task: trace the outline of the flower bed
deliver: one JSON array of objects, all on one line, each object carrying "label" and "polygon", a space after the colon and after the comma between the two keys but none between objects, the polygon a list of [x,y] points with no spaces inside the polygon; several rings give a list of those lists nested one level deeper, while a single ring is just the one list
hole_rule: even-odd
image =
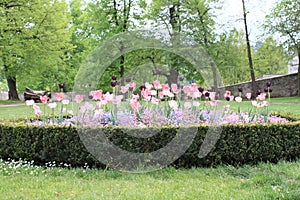
[{"label": "flower bed", "polygon": [[[260,161],[276,162],[280,160],[292,160],[300,157],[300,123],[290,121],[283,117],[270,115],[269,108],[270,91],[269,85],[265,94],[258,91],[256,99],[249,102],[253,107],[245,113],[239,109],[235,112],[227,105],[220,108],[220,100],[210,99],[210,92],[198,86],[194,83],[186,86],[161,84],[158,80],[152,83],[146,83],[138,89],[134,83],[130,81],[124,86],[119,86],[114,76],[112,83],[113,92],[104,93],[101,89],[90,92],[91,100],[83,103],[83,96],[77,95],[74,99],[76,103],[71,113],[67,113],[66,106],[71,101],[64,98],[63,93],[56,93],[57,102],[47,103],[47,97],[41,97],[41,102],[52,110],[51,114],[44,113],[41,108],[32,101],[26,101],[27,106],[32,106],[38,119],[18,123],[6,122],[0,124],[0,158],[6,159],[10,158],[17,159],[34,160],[38,165],[53,161],[67,163],[73,166],[81,166],[86,165],[105,167],[89,153],[82,139],[82,128],[94,130],[98,133],[104,133],[106,138],[115,145],[126,151],[139,153],[152,152],[162,148],[171,142],[182,130],[182,126],[189,135],[192,131],[196,130],[193,140],[186,151],[180,155],[172,165],[182,167],[213,166],[220,164],[240,165],[245,164],[254,164]],[[210,128],[216,126],[222,127],[214,145],[205,157],[198,157],[200,149],[206,138]],[[225,101],[236,101],[237,105],[243,101],[242,89],[240,89],[240,95],[236,97],[232,96],[230,91],[226,91],[223,96]],[[94,141],[98,139],[97,134],[91,135],[84,135],[86,140]],[[60,110],[58,115],[54,115],[55,108]],[[245,94],[245,98],[250,99],[250,94]],[[179,143],[174,146],[179,148],[183,144]],[[153,128],[157,130],[155,134],[151,134]],[[133,131],[138,135],[127,134]],[[173,151],[178,151],[174,147]],[[100,142],[100,146],[104,144]]]},{"label": "flower bed", "polygon": [[[59,101],[60,107],[60,113],[58,117],[50,116],[45,113],[32,101],[26,101],[26,104],[33,107],[35,114],[45,119],[44,122],[39,121],[31,121],[30,123],[43,125],[48,124],[60,124],[90,126],[105,126],[110,125],[124,127],[130,127],[173,126],[180,126],[204,124],[232,124],[255,123],[270,123],[287,122],[288,120],[284,118],[270,115],[269,108],[271,88],[271,83],[268,82],[265,92],[257,91],[257,95],[256,100],[249,101],[252,105],[251,109],[247,111],[243,111],[239,109],[235,112],[231,110],[229,105],[220,108],[221,100],[211,99],[210,92],[200,87],[195,83],[182,86],[179,84],[161,84],[157,79],[152,83],[146,83],[138,88],[136,88],[136,84],[130,80],[126,79],[128,83],[124,86],[120,86],[114,75],[111,84],[113,91],[104,93],[101,89],[90,92],[91,101],[82,102],[84,98],[80,95],[76,95],[74,99],[77,103],[75,111],[72,109],[71,118],[67,120],[63,120],[65,110],[64,106],[70,102],[68,99],[64,99],[63,93],[57,93],[55,98]],[[239,88],[239,96],[235,97],[227,90],[223,96],[225,101],[234,101],[238,104],[243,101],[242,88]],[[53,111],[58,108],[58,103],[48,103],[48,107]],[[48,100],[47,96],[41,96],[41,102],[47,104]],[[246,93],[245,98],[250,99],[252,94]]]}]

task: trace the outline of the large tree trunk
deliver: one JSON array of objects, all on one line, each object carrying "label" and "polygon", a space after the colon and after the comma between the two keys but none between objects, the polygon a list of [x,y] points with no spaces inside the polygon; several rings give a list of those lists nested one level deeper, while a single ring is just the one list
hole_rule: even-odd
[{"label": "large tree trunk", "polygon": [[9,92],[8,90],[9,96],[9,100],[20,100],[18,96],[18,94],[16,86],[16,78],[12,76],[8,76],[7,81]]},{"label": "large tree trunk", "polygon": [[244,21],[245,31],[247,47],[248,56],[249,64],[251,79],[252,93],[252,97],[254,97],[256,93],[256,86],[254,70],[253,65],[251,51],[250,43],[249,38],[247,23],[246,17],[247,13],[246,11],[245,4],[244,0],[242,0],[243,7],[243,11]]},{"label": "large tree trunk", "polygon": [[297,49],[298,57],[298,87],[297,90],[298,88],[298,93],[297,93],[300,98],[300,48]]}]

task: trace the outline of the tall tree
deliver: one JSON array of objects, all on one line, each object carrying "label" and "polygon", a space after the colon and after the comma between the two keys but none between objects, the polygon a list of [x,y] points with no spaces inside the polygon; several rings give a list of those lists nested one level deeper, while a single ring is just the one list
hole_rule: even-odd
[{"label": "tall tree", "polygon": [[248,59],[250,72],[251,80],[252,91],[252,95],[253,97],[256,91],[255,73],[254,70],[252,58],[251,49],[249,37],[248,27],[247,22],[247,12],[245,2],[246,1],[242,0],[243,12],[243,18],[245,30],[246,41],[247,47]]},{"label": "tall tree", "polygon": [[[85,45],[89,46],[90,50],[91,50],[97,46],[103,41],[117,34],[122,33],[134,28],[141,17],[141,13],[145,7],[145,3],[144,0],[139,1],[129,0],[93,0],[88,3],[86,8],[82,17],[82,25],[77,30],[79,34],[83,33],[82,37],[87,39],[87,43]],[[110,70],[119,75],[123,79],[125,68],[125,56],[121,55],[118,61],[114,62],[111,67]],[[122,51],[124,47],[120,43],[120,51]]]},{"label": "tall tree", "polygon": [[265,28],[272,34],[277,33],[281,35],[281,37],[279,41],[291,51],[295,53],[298,58],[298,96],[300,96],[300,13],[299,4],[300,4],[299,0],[280,0],[277,4],[272,10],[270,14],[266,18]]},{"label": "tall tree", "polygon": [[249,81],[249,75],[248,77],[249,69],[247,62],[248,61],[247,54],[247,50],[245,42],[245,36],[243,30],[239,31],[233,28],[229,33],[223,33],[219,38],[213,45],[214,48],[212,52],[214,60],[221,74],[224,85],[228,85],[242,82]]},{"label": "tall tree", "polygon": [[254,52],[253,57],[253,61],[256,67],[255,72],[257,76],[261,76],[265,74],[286,74],[288,70],[287,68],[288,58],[289,58],[288,54],[284,48],[276,43],[276,41],[271,37],[264,39],[266,40],[257,44],[257,48]]},{"label": "tall tree", "polygon": [[6,78],[10,94],[10,99],[18,99],[17,84],[17,79],[22,77],[29,78],[24,76],[30,75],[32,71],[37,72],[62,62],[65,57],[64,53],[70,46],[68,42],[69,38],[69,33],[68,29],[69,21],[67,11],[67,4],[63,1],[51,0],[31,0],[33,1],[21,0],[17,1],[11,0],[3,0],[0,4],[0,15],[1,19],[0,26],[0,48],[1,46],[0,61],[2,66],[1,70]]}]

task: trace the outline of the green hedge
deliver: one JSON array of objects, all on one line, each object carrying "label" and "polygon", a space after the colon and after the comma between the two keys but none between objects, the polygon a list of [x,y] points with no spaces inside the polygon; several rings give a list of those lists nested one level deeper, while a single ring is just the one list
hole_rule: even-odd
[{"label": "green hedge", "polygon": [[[187,151],[174,162],[173,165],[179,167],[214,166],[221,164],[239,165],[246,164],[255,164],[260,161],[267,162],[276,162],[280,160],[294,160],[300,157],[300,122],[292,122],[281,124],[266,124],[224,125],[218,141],[209,154],[203,158],[198,158],[199,149],[205,139],[209,126],[198,126],[196,135]],[[35,126],[9,123],[0,123],[0,158],[5,159],[17,159],[21,158],[29,161],[34,160],[36,164],[43,165],[48,162],[65,163],[75,166],[84,166],[86,163],[91,166],[103,167],[105,166],[95,159],[86,149],[81,140],[78,132],[75,127],[52,126]],[[115,127],[101,128],[109,140],[121,148],[131,152],[151,152],[160,149],[170,142],[176,135],[178,128],[173,127],[163,127],[159,133],[149,138],[137,138],[126,133],[126,130]],[[96,139],[91,137],[91,140]]]}]

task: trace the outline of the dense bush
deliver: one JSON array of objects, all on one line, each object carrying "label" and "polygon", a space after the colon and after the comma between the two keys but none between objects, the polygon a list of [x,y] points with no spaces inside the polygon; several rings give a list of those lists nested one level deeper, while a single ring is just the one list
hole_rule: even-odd
[{"label": "dense bush", "polygon": [[[223,164],[239,165],[244,164],[254,164],[261,161],[266,162],[276,162],[280,160],[293,160],[300,157],[300,122],[293,122],[281,124],[255,124],[233,125],[223,125],[220,137],[210,153],[203,158],[198,158],[199,149],[205,139],[209,126],[200,126],[196,127],[197,133],[192,143],[187,151],[178,159],[172,164],[179,167],[212,166]],[[105,167],[92,156],[83,144],[77,129],[75,127],[51,126],[42,126],[22,125],[15,123],[9,123],[0,123],[0,158],[5,159],[18,159],[33,160],[38,164],[43,165],[48,162],[53,161],[71,164],[73,166],[82,166],[86,163],[91,166]],[[160,149],[170,142],[176,135],[178,128],[172,127],[163,127],[159,133],[149,138],[137,138],[126,133],[126,130],[115,127],[102,128],[108,139],[121,148],[131,152],[151,152]],[[97,130],[96,128],[94,136],[85,137],[91,140],[97,140]],[[103,145],[100,141],[98,145]],[[174,151],[178,150],[175,147]]]}]

